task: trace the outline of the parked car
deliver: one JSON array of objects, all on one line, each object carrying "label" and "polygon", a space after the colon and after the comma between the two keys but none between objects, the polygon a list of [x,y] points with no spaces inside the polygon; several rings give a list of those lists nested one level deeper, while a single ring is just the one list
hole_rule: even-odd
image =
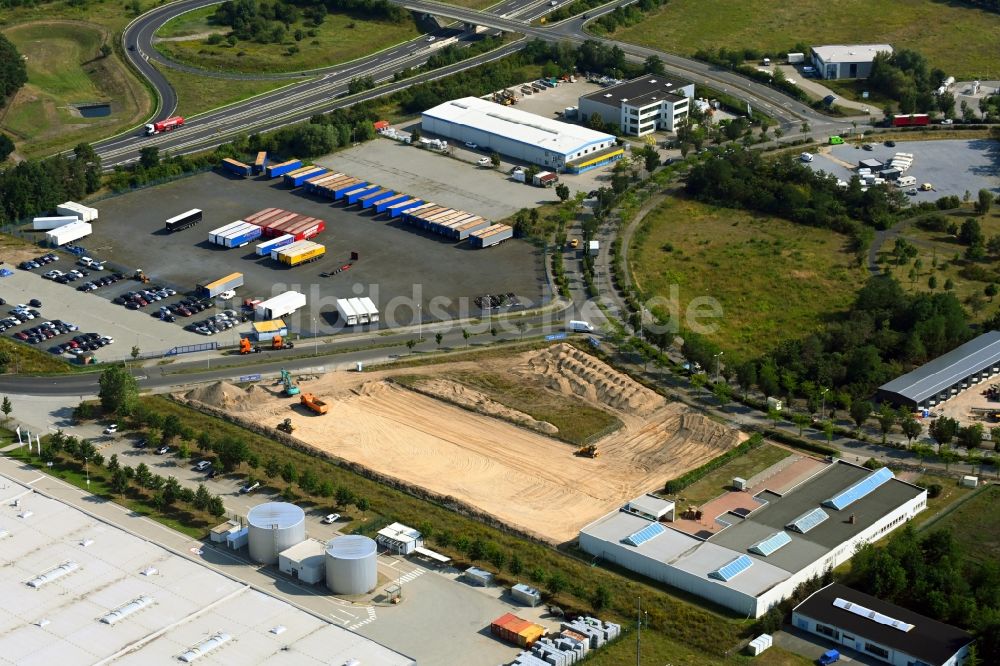
[{"label": "parked car", "polygon": [[240,488],[239,493],[242,494],[247,494],[251,493],[260,487],[260,482],[255,482],[251,484],[245,484]]},{"label": "parked car", "polygon": [[342,517],[339,513],[333,513],[325,516],[322,520],[323,524],[333,524]]},{"label": "parked car", "polygon": [[111,424],[104,430],[104,434],[108,435],[112,434],[116,434],[118,431],[118,424]]},{"label": "parked car", "polygon": [[33,307],[42,307],[42,303],[39,299],[35,298],[29,300],[28,304]]},{"label": "parked car", "polygon": [[163,455],[169,452],[169,446],[165,445],[162,446],[156,449],[155,453],[158,455]]},{"label": "parked car", "polygon": [[200,472],[205,470],[212,466],[211,462],[207,460],[202,460],[194,465],[194,470]]}]

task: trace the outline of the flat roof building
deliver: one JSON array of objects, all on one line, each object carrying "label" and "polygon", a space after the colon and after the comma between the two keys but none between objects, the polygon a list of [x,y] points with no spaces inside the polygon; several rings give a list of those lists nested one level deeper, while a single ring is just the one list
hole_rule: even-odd
[{"label": "flat roof building", "polygon": [[694,83],[659,75],[649,74],[579,97],[578,103],[581,121],[588,121],[598,113],[604,122],[616,124],[625,135],[643,136],[659,130],[674,131],[680,123],[688,117],[690,101],[694,96]]},{"label": "flat roof building", "polygon": [[828,45],[811,47],[813,63],[820,77],[827,79],[866,78],[870,75],[873,61],[877,53],[893,54],[893,47],[888,44],[875,44],[859,45]]},{"label": "flat roof building", "polygon": [[895,479],[888,467],[875,472],[841,461],[828,466],[782,495],[766,489],[753,497],[757,508],[708,517],[723,528],[705,538],[673,528],[665,517],[658,522],[630,509],[634,502],[584,527],[579,536],[580,547],[586,552],[653,579],[678,587],[742,614],[757,617],[791,593],[802,582],[851,558],[855,546],[881,537],[926,508],[926,490]]},{"label": "flat roof building", "polygon": [[837,583],[833,583],[815,592],[793,609],[792,624],[796,627],[895,666],[922,664],[926,666],[958,666],[964,662],[974,638],[965,631]]},{"label": "flat roof building", "polygon": [[413,553],[415,550],[424,548],[422,534],[417,530],[397,522],[395,522],[379,530],[375,540],[380,545],[395,553],[406,555]]},{"label": "flat roof building", "polygon": [[990,331],[954,349],[908,373],[879,387],[876,396],[877,400],[914,408],[929,408],[946,400],[972,385],[1000,372],[1000,331]]},{"label": "flat roof building", "polygon": [[[611,134],[595,131],[588,128],[555,120],[474,97],[466,97],[445,102],[423,112],[421,126],[423,131],[463,142],[474,143],[484,150],[496,152],[555,171],[583,171],[621,158],[624,152]],[[599,163],[590,164],[595,156],[601,156]]]}]

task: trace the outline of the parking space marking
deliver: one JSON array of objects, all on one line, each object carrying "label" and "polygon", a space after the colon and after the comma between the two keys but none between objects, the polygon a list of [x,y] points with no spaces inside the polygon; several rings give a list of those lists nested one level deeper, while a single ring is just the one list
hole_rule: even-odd
[{"label": "parking space marking", "polygon": [[366,608],[369,617],[346,628],[350,630],[354,631],[361,627],[373,622],[377,619],[376,614],[375,608],[370,606]]}]

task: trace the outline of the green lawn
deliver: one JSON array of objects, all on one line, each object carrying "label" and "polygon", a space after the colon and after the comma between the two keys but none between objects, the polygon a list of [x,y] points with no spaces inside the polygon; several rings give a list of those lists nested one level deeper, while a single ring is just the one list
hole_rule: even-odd
[{"label": "green lawn", "polygon": [[[409,19],[401,23],[356,19],[343,14],[329,14],[321,26],[314,28],[301,22],[291,25],[284,43],[262,44],[250,41],[239,41],[233,46],[226,44],[210,45],[205,37],[179,41],[159,41],[155,47],[163,54],[177,61],[214,71],[259,72],[291,72],[309,70],[352,60],[390,47],[419,35],[416,25]],[[183,15],[164,25],[164,35],[183,33],[194,35],[222,28],[210,22],[211,13],[204,10]],[[314,30],[315,36],[304,35],[300,42],[293,38],[297,29],[303,32]]]},{"label": "green lawn", "polygon": [[[635,237],[629,256],[631,272],[644,297],[658,296],[669,298],[671,287],[676,284],[681,325],[684,329],[686,308],[694,297],[713,297],[723,309],[723,317],[703,321],[717,324],[716,332],[709,334],[731,358],[754,357],[775,347],[781,340],[799,337],[822,327],[827,316],[845,309],[866,277],[862,269],[855,267],[852,254],[846,251],[847,238],[830,231],[804,226],[739,210],[712,207],[695,201],[671,197],[647,216]],[[665,316],[666,308],[652,308]]]},{"label": "green lawn", "polygon": [[[501,375],[485,372],[453,372],[440,375],[480,391],[501,404],[529,415],[537,420],[550,423],[559,429],[557,438],[573,444],[583,444],[596,434],[608,432],[622,425],[619,419],[609,412],[587,405],[583,401],[549,392],[538,385],[518,377]],[[433,379],[438,375],[396,377],[395,380],[406,385],[420,385],[421,381]]]},{"label": "green lawn", "polygon": [[[123,127],[138,123],[151,108],[148,94],[116,56],[102,57],[99,48],[110,39],[110,34],[100,25],[67,21],[45,21],[16,25],[2,31],[26,58],[29,80],[14,99],[5,115],[0,116],[0,128],[14,137],[19,154],[29,157],[42,155],[84,141],[91,141],[114,133]],[[111,115],[95,118],[83,118],[73,105],[91,102],[111,103]]]},{"label": "green lawn", "polygon": [[291,82],[287,80],[254,80],[220,79],[200,76],[161,66],[160,69],[177,94],[178,100],[177,112],[186,117],[207,111],[285,86],[311,80],[307,78],[297,79]]},{"label": "green lawn", "polygon": [[941,529],[948,530],[971,558],[978,561],[995,561],[1000,555],[1000,510],[996,509],[1000,501],[1000,485],[994,484],[977,492],[975,496],[967,500],[947,515],[930,526],[931,530]]},{"label": "green lawn", "polygon": [[[992,316],[996,306],[984,295],[984,289],[991,283],[1000,283],[1000,271],[995,261],[988,258],[977,262],[964,260],[965,246],[959,243],[956,238],[944,232],[925,231],[910,222],[902,231],[901,236],[917,247],[918,255],[903,266],[894,265],[890,255],[896,240],[886,242],[879,250],[880,259],[886,260],[882,267],[887,268],[907,291],[914,292],[943,291],[948,280],[952,279],[954,295],[966,305],[974,320],[980,320]],[[1000,210],[996,206],[985,216],[975,215],[971,209],[949,215],[949,221],[961,226],[964,220],[971,217],[978,221],[986,238],[1000,235]],[[933,291],[929,286],[931,276],[936,277],[937,285]]]},{"label": "green lawn", "polygon": [[210,23],[209,19],[214,15],[218,7],[215,4],[185,13],[163,24],[156,33],[156,38],[166,38],[185,37],[208,32],[220,32],[225,34],[229,31],[228,27]]},{"label": "green lawn", "polygon": [[909,2],[872,2],[868,0],[840,0],[836,2],[809,0],[792,3],[777,3],[764,0],[719,0],[708,6],[700,0],[674,0],[638,25],[614,33],[615,39],[642,44],[681,54],[691,54],[702,48],[718,49],[721,45],[731,49],[748,47],[780,53],[793,50],[796,44],[812,45],[846,43],[889,43],[897,49],[913,49],[922,52],[929,60],[932,67],[939,67],[960,80],[986,77],[991,65],[994,75],[1000,62],[1000,14],[979,10],[960,3],[946,3],[933,0],[913,0]]},{"label": "green lawn", "polygon": [[768,444],[764,444],[739,457],[733,459],[683,490],[678,495],[684,498],[685,503],[697,506],[717,497],[732,488],[732,478],[737,477],[748,479],[793,454],[784,448]]}]

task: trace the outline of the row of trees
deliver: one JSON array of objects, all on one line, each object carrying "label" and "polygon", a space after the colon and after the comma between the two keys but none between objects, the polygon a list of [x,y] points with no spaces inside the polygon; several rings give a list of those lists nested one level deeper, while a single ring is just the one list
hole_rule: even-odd
[{"label": "row of trees", "polygon": [[[0,111],[4,108],[9,100],[27,81],[27,74],[26,65],[13,43],[8,40],[4,35],[0,34]],[[0,162],[4,161],[14,149],[13,141],[5,134],[0,134]],[[0,7],[4,6],[2,0],[0,0]]]},{"label": "row of trees", "polygon": [[[227,0],[218,7],[212,18],[213,23],[232,28],[231,37],[240,40],[250,40],[262,43],[279,43],[283,41],[292,25],[305,18],[309,25],[320,27],[328,13],[342,13],[362,19],[378,19],[399,22],[407,20],[408,14],[404,9],[386,0],[327,0],[323,2],[308,0]],[[300,31],[296,31],[296,38],[301,40]]]},{"label": "row of trees", "polygon": [[972,558],[959,545],[948,531],[938,530],[920,535],[909,524],[894,533],[884,548],[865,543],[854,555],[847,583],[882,599],[971,631],[976,635],[978,656],[983,664],[1000,664],[1000,565],[991,558]]},{"label": "row of trees", "polygon": [[6,224],[53,209],[62,201],[79,199],[97,190],[101,185],[100,159],[88,144],[80,144],[74,149],[75,159],[59,155],[39,161],[25,161],[0,172],[0,224]]}]

